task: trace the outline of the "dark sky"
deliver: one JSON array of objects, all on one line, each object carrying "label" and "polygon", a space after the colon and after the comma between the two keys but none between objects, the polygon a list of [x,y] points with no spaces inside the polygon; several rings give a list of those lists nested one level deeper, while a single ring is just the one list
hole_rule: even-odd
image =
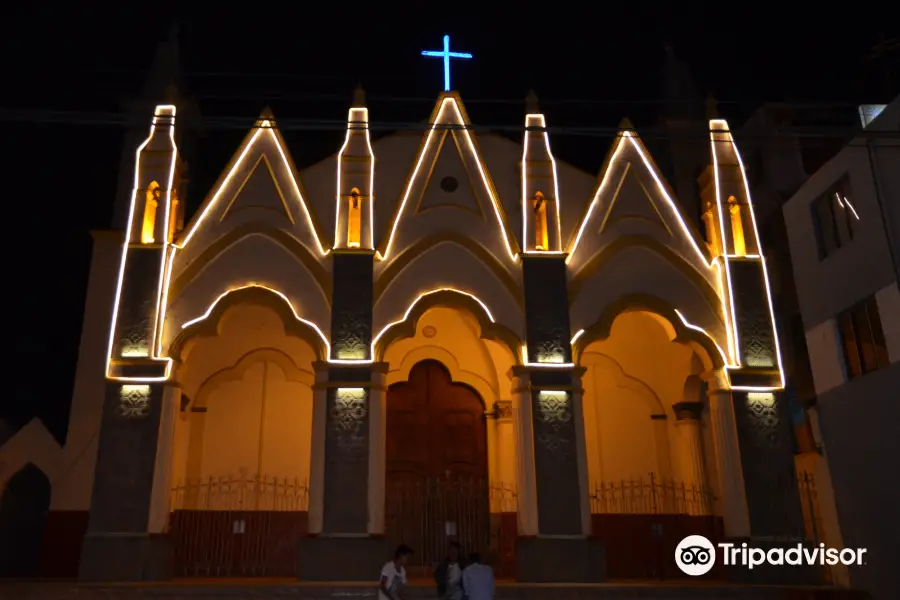
[{"label": "dark sky", "polygon": [[[417,122],[426,119],[443,84],[439,60],[420,58],[419,50],[440,48],[442,34],[450,33],[453,50],[473,52],[475,59],[453,67],[454,81],[476,125],[521,125],[526,91],[535,88],[551,127],[614,127],[626,115],[639,127],[653,125],[659,112],[666,44],[690,67],[702,95],[715,93],[721,113],[736,125],[762,102],[786,100],[851,105],[860,101],[885,102],[863,61],[879,38],[878,18],[835,10],[813,15],[785,13],[791,3],[707,3],[707,11],[697,2],[658,3],[645,1],[502,3],[519,9],[485,9],[498,3],[480,2],[367,3],[333,2],[265,3],[261,2],[21,3],[5,8],[2,42],[4,136],[5,155],[8,259],[12,273],[6,279],[14,357],[6,376],[15,384],[0,396],[0,414],[15,424],[40,415],[58,437],[63,435],[71,396],[90,253],[89,229],[109,227],[124,129],[119,123],[123,99],[138,93],[158,44],[177,20],[187,83],[208,125],[195,155],[189,156],[192,180],[187,204],[196,207],[262,108],[270,104],[281,123],[294,119],[344,119],[355,83],[366,87],[372,122]],[[552,139],[556,155],[576,165],[596,172],[608,148],[607,139],[562,134]],[[344,132],[296,130],[286,137],[300,169],[338,150]],[[227,128],[221,117],[244,118],[242,129]],[[57,122],[39,122],[52,114]]]}]

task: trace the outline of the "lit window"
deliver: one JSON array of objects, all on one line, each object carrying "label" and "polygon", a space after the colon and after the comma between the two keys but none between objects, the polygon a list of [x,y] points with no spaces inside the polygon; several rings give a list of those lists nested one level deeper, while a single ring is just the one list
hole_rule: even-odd
[{"label": "lit window", "polygon": [[358,190],[354,188],[351,192],[348,202],[348,225],[347,244],[349,248],[359,248],[361,235],[361,203],[360,194]]},{"label": "lit window", "polygon": [[146,244],[152,244],[155,240],[155,230],[157,210],[161,193],[159,185],[156,181],[152,181],[146,190],[145,199],[144,213],[141,234],[141,243]]}]

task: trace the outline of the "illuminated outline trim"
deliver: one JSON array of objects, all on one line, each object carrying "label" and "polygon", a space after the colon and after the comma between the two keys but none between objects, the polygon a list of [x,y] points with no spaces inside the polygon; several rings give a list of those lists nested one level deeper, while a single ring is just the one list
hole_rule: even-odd
[{"label": "illuminated outline trim", "polygon": [[[563,254],[562,247],[561,220],[561,205],[558,182],[558,171],[557,164],[550,148],[549,136],[546,130],[546,122],[544,114],[527,114],[525,121],[525,135],[522,161],[521,174],[523,225],[522,252],[526,254]],[[556,250],[527,250],[529,244],[528,239],[528,224],[531,220],[528,215],[528,209],[529,199],[526,192],[527,188],[526,181],[527,168],[530,145],[529,137],[532,133],[531,128],[541,129],[545,150],[551,162],[554,193],[554,204],[556,216],[557,233]],[[530,125],[529,123],[532,119],[538,121],[539,125]]]},{"label": "illuminated outline trim", "polygon": [[[341,193],[342,189],[342,158],[351,138],[351,132],[355,129],[364,129],[366,141],[371,162],[369,169],[369,180],[368,201],[369,206],[368,243],[367,249],[374,250],[374,191],[375,157],[371,142],[368,120],[368,107],[355,107],[348,110],[348,126],[344,141],[337,158],[337,176],[335,225],[334,248],[345,248],[338,242],[341,238],[339,229],[341,205],[344,197]],[[361,118],[354,118],[354,111],[362,112]],[[357,125],[361,123],[365,125],[361,127]]]},{"label": "illuminated outline trim", "polygon": [[435,130],[448,124],[443,122],[443,115],[448,103],[452,104],[458,118],[461,130],[465,137],[470,151],[475,160],[486,192],[491,201],[509,256],[514,262],[518,262],[518,257],[514,251],[509,236],[501,211],[499,201],[489,184],[481,158],[474,145],[472,138],[455,97],[446,95],[441,102],[441,106],[429,129],[425,142],[420,151],[415,167],[407,185],[398,211],[393,221],[384,249],[384,254],[376,253],[376,257],[382,260],[386,260],[390,254],[390,250],[399,224],[414,186],[418,180],[418,175],[425,157],[430,152]]}]

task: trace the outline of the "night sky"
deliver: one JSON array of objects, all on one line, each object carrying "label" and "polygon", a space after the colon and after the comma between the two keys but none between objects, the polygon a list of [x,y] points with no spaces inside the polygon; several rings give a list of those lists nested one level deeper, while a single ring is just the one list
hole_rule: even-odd
[{"label": "night sky", "polygon": [[[821,102],[829,110],[850,110],[861,102],[888,102],[867,57],[879,39],[878,19],[843,10],[812,14],[785,14],[788,3],[717,3],[705,11],[693,2],[679,2],[677,11],[662,3],[635,1],[616,3],[554,1],[531,3],[533,8],[484,12],[489,2],[368,3],[302,2],[307,10],[278,8],[282,3],[173,2],[90,4],[90,8],[54,2],[6,6],[2,39],[4,91],[0,103],[3,125],[6,224],[8,320],[13,333],[4,392],[0,398],[0,415],[14,426],[40,416],[60,440],[64,436],[70,404],[90,256],[90,230],[109,227],[124,133],[122,100],[138,94],[159,43],[177,21],[187,85],[207,125],[187,134],[197,142],[187,158],[190,168],[189,209],[196,208],[261,110],[269,104],[282,125],[309,119],[344,120],[357,81],[366,89],[372,124],[424,122],[442,88],[441,60],[421,58],[420,50],[440,48],[442,35],[450,33],[452,50],[474,53],[474,59],[452,67],[453,80],[476,126],[522,126],[525,94],[533,87],[550,126],[613,128],[627,115],[638,129],[654,126],[660,113],[666,45],[689,66],[702,98],[713,92],[734,129],[764,101]],[[561,133],[551,138],[556,157],[596,173],[609,147],[608,135]],[[342,125],[322,131],[294,130],[285,136],[300,170],[337,151],[345,133]]]}]

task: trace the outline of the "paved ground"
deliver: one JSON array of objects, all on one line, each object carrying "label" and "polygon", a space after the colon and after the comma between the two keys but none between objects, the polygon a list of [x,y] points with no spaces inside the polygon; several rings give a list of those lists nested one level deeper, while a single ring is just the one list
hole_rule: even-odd
[{"label": "paved ground", "polygon": [[[240,600],[267,598],[291,598],[295,600],[373,600],[377,598],[375,584],[316,584],[276,581],[196,581],[154,584],[80,585],[73,583],[27,582],[0,582],[0,600],[211,600],[221,598]],[[605,584],[585,585],[563,584],[502,584],[498,586],[497,600],[768,600],[867,600],[868,596],[862,593],[831,588],[790,588],[711,585],[693,585],[686,584]],[[423,585],[411,586],[410,593],[411,598],[435,598],[434,587]]]}]

